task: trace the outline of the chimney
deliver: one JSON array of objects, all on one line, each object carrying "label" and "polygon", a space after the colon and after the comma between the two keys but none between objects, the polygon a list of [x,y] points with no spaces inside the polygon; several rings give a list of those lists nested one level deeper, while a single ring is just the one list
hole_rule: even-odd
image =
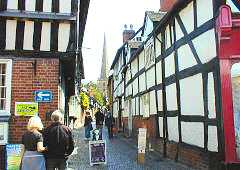
[{"label": "chimney", "polygon": [[123,36],[123,43],[127,42],[132,36],[133,38],[133,36],[135,33],[134,29],[133,31],[133,26],[131,23],[128,30],[128,27],[125,23],[124,27]]},{"label": "chimney", "polygon": [[178,0],[160,0],[160,11],[164,12],[168,12]]}]

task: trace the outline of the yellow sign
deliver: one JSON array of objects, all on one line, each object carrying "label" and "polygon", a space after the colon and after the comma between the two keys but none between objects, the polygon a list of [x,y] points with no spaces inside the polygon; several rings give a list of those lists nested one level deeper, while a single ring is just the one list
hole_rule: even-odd
[{"label": "yellow sign", "polygon": [[15,105],[15,115],[18,116],[34,116],[38,114],[38,103],[32,102],[16,102]]}]

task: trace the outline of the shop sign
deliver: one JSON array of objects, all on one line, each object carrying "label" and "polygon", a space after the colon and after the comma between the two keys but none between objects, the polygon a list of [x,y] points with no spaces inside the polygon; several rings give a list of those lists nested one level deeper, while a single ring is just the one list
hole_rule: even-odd
[{"label": "shop sign", "polygon": [[34,116],[38,114],[38,103],[34,102],[16,102],[15,105],[15,115],[18,116]]}]

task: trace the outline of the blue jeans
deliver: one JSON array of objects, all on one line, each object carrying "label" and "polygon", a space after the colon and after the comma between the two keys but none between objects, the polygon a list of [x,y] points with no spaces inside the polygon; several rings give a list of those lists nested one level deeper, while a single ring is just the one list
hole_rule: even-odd
[{"label": "blue jeans", "polygon": [[85,138],[90,138],[91,134],[90,136],[91,126],[91,124],[89,124],[85,126]]}]

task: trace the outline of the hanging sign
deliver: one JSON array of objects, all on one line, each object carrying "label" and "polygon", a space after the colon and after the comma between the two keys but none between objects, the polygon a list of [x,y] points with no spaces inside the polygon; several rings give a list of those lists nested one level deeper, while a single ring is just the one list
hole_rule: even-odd
[{"label": "hanging sign", "polygon": [[34,102],[16,102],[15,105],[15,115],[18,116],[34,116],[38,114],[38,103]]},{"label": "hanging sign", "polygon": [[89,148],[90,164],[91,166],[97,164],[106,164],[106,158],[107,160],[106,153],[106,141],[104,140],[99,140],[95,141],[89,141]]},{"label": "hanging sign", "polygon": [[22,156],[23,156],[24,148],[22,144],[7,144],[6,147],[6,154],[7,158],[6,167],[7,170],[18,170],[20,169]]}]

